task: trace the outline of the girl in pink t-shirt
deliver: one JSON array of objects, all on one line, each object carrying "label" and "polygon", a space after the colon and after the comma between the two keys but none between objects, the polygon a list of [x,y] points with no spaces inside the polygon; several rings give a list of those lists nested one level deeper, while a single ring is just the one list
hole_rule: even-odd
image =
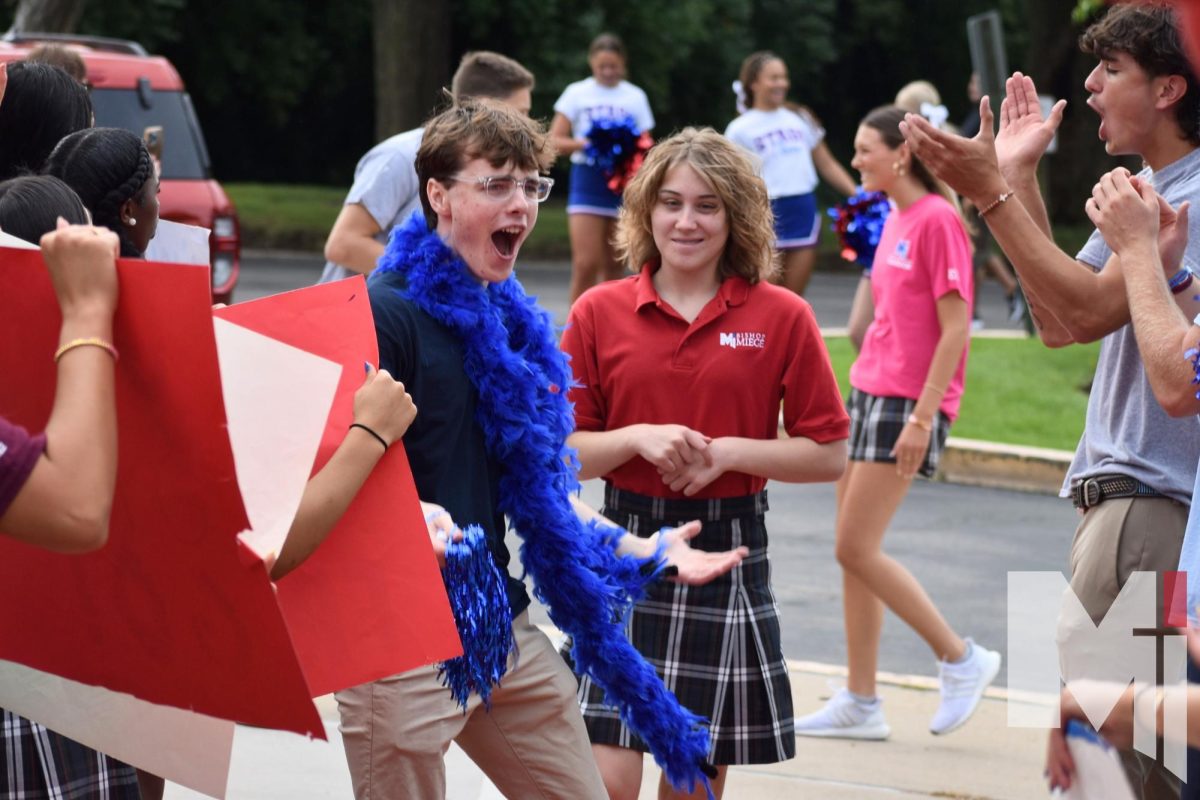
[{"label": "girl in pink t-shirt", "polygon": [[905,112],[895,107],[883,107],[868,114],[857,131],[852,166],[860,172],[864,190],[885,192],[896,206],[887,219],[874,260],[871,279],[875,313],[850,374],[850,463],[838,486],[836,550],[842,569],[849,673],[847,686],[832,697],[824,708],[796,721],[797,735],[884,740],[890,732],[875,692],[876,663],[885,604],[926,640],[938,660],[942,699],[930,725],[931,733],[945,734],[965,723],[1000,668],[1000,655],[964,639],[951,628],[911,573],[881,549],[883,534],[917,474],[932,477],[962,394],[971,316],[972,270],[969,237],[950,193],[910,151],[898,129]]}]

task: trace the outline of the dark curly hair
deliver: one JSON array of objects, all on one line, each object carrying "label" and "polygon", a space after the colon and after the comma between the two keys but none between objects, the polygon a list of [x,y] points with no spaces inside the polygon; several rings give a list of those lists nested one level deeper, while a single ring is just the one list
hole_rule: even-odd
[{"label": "dark curly hair", "polygon": [[1126,53],[1151,77],[1178,75],[1185,79],[1187,88],[1183,98],[1173,106],[1177,122],[1186,139],[1195,144],[1200,144],[1200,84],[1191,66],[1184,48],[1178,18],[1172,7],[1161,0],[1151,2],[1127,3],[1112,6],[1108,12],[1082,34],[1079,44],[1082,51],[1102,60],[1109,59],[1118,53]]},{"label": "dark curly hair", "polygon": [[140,197],[153,173],[153,163],[141,138],[127,130],[114,128],[93,128],[72,134],[61,141],[47,159],[44,172],[61,179],[77,193],[92,215],[94,224],[104,226],[118,234],[122,256],[140,258],[143,254],[132,242],[126,225],[120,220],[120,208],[128,199]]}]

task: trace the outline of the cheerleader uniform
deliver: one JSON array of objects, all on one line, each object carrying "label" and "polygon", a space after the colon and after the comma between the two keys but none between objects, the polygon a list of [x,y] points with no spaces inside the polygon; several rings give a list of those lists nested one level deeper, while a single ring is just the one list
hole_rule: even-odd
[{"label": "cheerleader uniform", "polygon": [[[605,119],[621,119],[627,116],[633,116],[639,133],[651,130],[655,123],[645,92],[633,84],[623,81],[612,87],[605,86],[590,77],[569,85],[555,103],[554,110],[569,119],[573,136],[585,138],[594,121]],[[569,214],[589,214],[616,218],[622,196],[607,187],[608,178],[600,167],[588,165],[586,156],[582,150],[572,154],[567,210]]]},{"label": "cheerleader uniform", "polygon": [[727,138],[755,154],[759,160],[761,174],[766,184],[775,219],[776,249],[781,250],[812,247],[818,242],[820,222],[815,196],[818,178],[811,154],[824,138],[824,129],[805,111],[783,107],[772,111],[750,109],[729,123],[724,134]]}]

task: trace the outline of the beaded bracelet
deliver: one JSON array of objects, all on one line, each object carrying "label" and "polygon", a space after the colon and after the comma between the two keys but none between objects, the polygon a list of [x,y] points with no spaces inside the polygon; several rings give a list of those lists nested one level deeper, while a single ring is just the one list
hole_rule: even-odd
[{"label": "beaded bracelet", "polygon": [[74,349],[87,346],[96,347],[104,350],[116,361],[119,357],[116,348],[111,343],[97,337],[88,337],[86,338],[76,338],[59,347],[56,351],[53,358],[55,362],[59,361],[63,355]]},{"label": "beaded bracelet", "polygon": [[1186,290],[1192,285],[1194,278],[1193,274],[1188,268],[1184,267],[1174,274],[1168,281],[1168,286],[1173,294],[1179,294]]},{"label": "beaded bracelet", "polygon": [[978,211],[978,216],[982,218],[999,206],[1004,203],[1013,196],[1014,192],[1010,191],[1003,192],[994,200],[989,204]]},{"label": "beaded bracelet", "polygon": [[360,423],[353,423],[348,427],[353,428],[358,428],[364,431],[376,439],[383,447],[385,454],[390,446],[383,437],[375,431],[369,427]]}]

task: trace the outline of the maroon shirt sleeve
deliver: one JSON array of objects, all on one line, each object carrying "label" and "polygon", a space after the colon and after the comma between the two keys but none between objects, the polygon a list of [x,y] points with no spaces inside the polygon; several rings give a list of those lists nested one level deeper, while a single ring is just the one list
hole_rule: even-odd
[{"label": "maroon shirt sleeve", "polygon": [[45,449],[46,440],[44,435],[30,436],[24,428],[10,423],[0,416],[0,516],[5,513],[27,480],[37,461]]}]

